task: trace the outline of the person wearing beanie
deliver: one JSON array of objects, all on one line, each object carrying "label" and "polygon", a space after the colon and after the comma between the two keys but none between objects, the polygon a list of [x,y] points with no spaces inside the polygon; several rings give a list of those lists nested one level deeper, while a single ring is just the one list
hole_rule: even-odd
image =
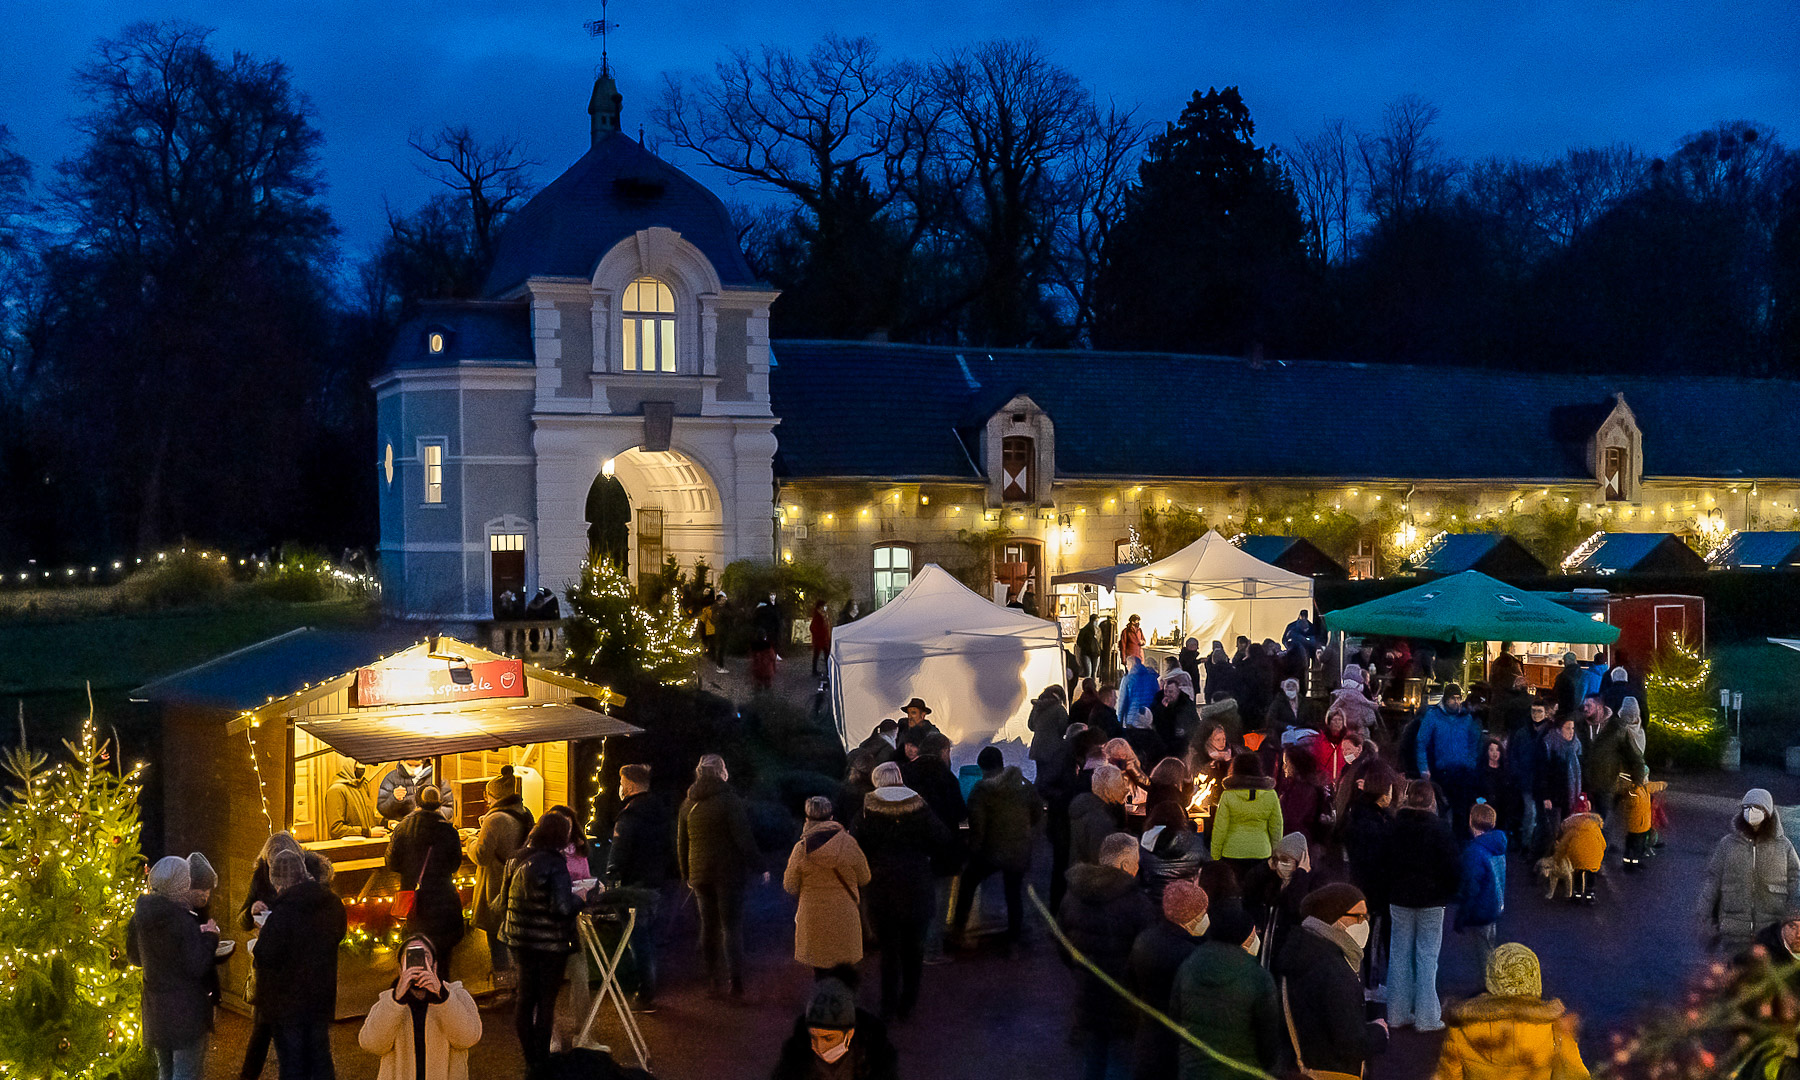
[{"label": "person wearing beanie", "polygon": [[1125,804],[1131,792],[1131,782],[1116,765],[1107,764],[1094,768],[1088,791],[1076,795],[1069,805],[1071,844],[1071,861],[1076,864],[1094,865],[1098,860],[1100,842],[1109,834],[1126,831]]},{"label": "person wearing beanie", "polygon": [[1521,1080],[1548,1080],[1552,1077],[1583,1080],[1590,1074],[1580,1057],[1575,1020],[1558,999],[1543,999],[1539,958],[1526,946],[1511,942],[1499,945],[1487,960],[1484,993],[1450,1008],[1445,1015],[1450,1028],[1441,1049],[1436,1075],[1443,1080],[1463,1080],[1467,1077],[1517,1077]]},{"label": "person wearing beanie", "polygon": [[[1254,957],[1261,944],[1251,918],[1235,905],[1208,905],[1207,928],[1198,943],[1176,971],[1170,991],[1166,1014],[1193,1036],[1232,1060],[1268,1073],[1280,1073],[1282,1014],[1276,983]],[[1227,1080],[1244,1074],[1218,1062],[1182,1039],[1176,1043],[1176,1069],[1153,1074],[1137,1073],[1139,1078],[1176,1076],[1181,1080]]]},{"label": "person wearing beanie", "polygon": [[1007,951],[1020,940],[1023,932],[1023,880],[1031,865],[1034,837],[1046,814],[1045,802],[1017,766],[1006,766],[999,747],[987,746],[976,758],[984,776],[972,788],[967,802],[969,817],[969,858],[960,881],[951,932],[953,940],[964,942],[967,923],[982,882],[994,873],[1001,874],[1008,918],[1001,949]]},{"label": "person wearing beanie", "polygon": [[[253,950],[258,1015],[268,1022],[282,1077],[331,1077],[330,1025],[335,1015],[339,948],[347,929],[344,904],[329,886],[307,874],[304,858],[293,850],[281,850],[271,864],[271,881],[279,892]],[[452,848],[450,854],[460,862],[460,851]]]},{"label": "person wearing beanie", "polygon": [[1262,946],[1259,958],[1267,968],[1283,943],[1302,919],[1301,902],[1312,890],[1310,844],[1306,836],[1299,832],[1290,832],[1283,837],[1269,858],[1245,872],[1242,884],[1245,908],[1257,927]]},{"label": "person wearing beanie", "polygon": [[1285,1022],[1289,1044],[1304,1070],[1364,1075],[1367,1062],[1386,1048],[1388,1035],[1387,1021],[1367,1021],[1360,973],[1369,940],[1369,907],[1361,890],[1347,883],[1333,883],[1314,890],[1302,904],[1303,922],[1275,958],[1273,970],[1290,1017]]},{"label": "person wearing beanie", "polygon": [[872,877],[868,862],[857,840],[834,818],[831,800],[816,796],[807,800],[804,809],[806,821],[801,838],[793,847],[783,875],[783,888],[799,900],[795,918],[794,957],[799,963],[813,967],[821,975],[841,965],[858,965],[863,958],[862,893]]},{"label": "person wearing beanie", "polygon": [[1766,789],[1757,788],[1746,791],[1729,831],[1718,842],[1708,863],[1699,905],[1699,915],[1709,941],[1729,957],[1747,949],[1759,930],[1782,919],[1800,896],[1800,859],[1786,836],[1772,796]]},{"label": "person wearing beanie", "polygon": [[467,854],[477,871],[472,897],[470,923],[485,934],[489,942],[495,988],[505,995],[514,989],[517,983],[510,952],[497,938],[504,912],[503,880],[507,864],[522,847],[535,823],[532,813],[523,803],[520,784],[511,764],[507,764],[484,786],[488,811],[481,819],[477,833],[467,844]]},{"label": "person wearing beanie", "polygon": [[1641,707],[1636,697],[1625,696],[1615,714],[1640,759],[1646,751],[1647,739]]},{"label": "person wearing beanie", "polygon": [[917,792],[950,832],[950,841],[933,858],[934,904],[926,941],[926,963],[939,964],[945,961],[944,938],[953,887],[967,857],[962,826],[969,816],[960,782],[948,762],[953,744],[940,732],[934,732],[908,748],[910,757],[900,765],[905,784]]},{"label": "person wearing beanie", "polygon": [[126,929],[127,959],[144,970],[141,1006],[144,1046],[154,1054],[159,1076],[198,1080],[202,1076],[213,1023],[213,1004],[209,996],[208,977],[213,976],[220,929],[213,920],[197,921],[188,906],[193,886],[189,860],[170,855],[156,862],[148,871],[148,892],[138,897]]},{"label": "person wearing beanie", "polygon": [[1265,776],[1257,754],[1245,752],[1234,758],[1213,819],[1211,831],[1211,853],[1214,859],[1227,862],[1237,870],[1240,881],[1251,868],[1269,859],[1284,833],[1281,805],[1272,780]]},{"label": "person wearing beanie", "polygon": [[[208,860],[201,852],[192,852],[188,858],[190,885],[187,896],[186,903],[195,922],[202,925],[212,921],[209,908],[212,893],[218,885],[218,876]],[[228,952],[226,956],[218,957],[213,966],[204,979],[210,1004],[217,1008],[222,998],[218,969],[229,956]]]},{"label": "person wearing beanie", "polygon": [[903,784],[899,766],[890,762],[878,766],[871,775],[876,789],[866,796],[862,811],[851,830],[868,863],[870,875],[866,891],[869,918],[881,953],[881,1015],[884,1020],[909,1018],[918,998],[924,957],[924,943],[934,904],[933,856],[949,841],[949,830],[919,794]]},{"label": "person wearing beanie", "polygon": [[416,805],[391,832],[384,865],[397,876],[399,890],[414,890],[413,905],[400,930],[404,937],[424,936],[431,941],[440,979],[451,979],[451,960],[456,946],[465,933],[463,906],[453,879],[464,855],[461,835],[441,811],[441,794],[436,787],[407,788],[416,798]]},{"label": "person wearing beanie", "polygon": [[[1163,889],[1160,906],[1163,917],[1138,934],[1126,962],[1127,986],[1139,998],[1164,1013],[1168,1010],[1176,972],[1199,944],[1209,924],[1207,894],[1195,882],[1177,879]],[[1178,1038],[1162,1024],[1139,1021],[1133,1052],[1133,1077],[1172,1077],[1177,1066]]]},{"label": "person wearing beanie", "polygon": [[853,970],[843,970],[818,981],[805,1011],[795,1021],[793,1031],[782,1045],[772,1080],[898,1080],[898,1055],[889,1037],[885,1022],[857,1006]]},{"label": "person wearing beanie", "polygon": [[[1122,985],[1127,981],[1127,962],[1137,937],[1160,918],[1138,883],[1139,841],[1123,831],[1102,838],[1096,864],[1078,864],[1069,868],[1067,889],[1057,920],[1071,944],[1103,974]],[[1078,986],[1071,1016],[1072,1042],[1083,1054],[1087,1077],[1113,1076],[1107,1069],[1122,1070],[1132,1051],[1137,1015],[1135,1009],[1088,968],[1077,971]]]},{"label": "person wearing beanie", "polygon": [[1477,795],[1480,760],[1484,736],[1481,726],[1466,706],[1461,687],[1449,682],[1443,688],[1439,702],[1428,707],[1421,718],[1415,738],[1415,757],[1419,777],[1433,781],[1443,789],[1458,834],[1465,828],[1463,822]]},{"label": "person wearing beanie", "polygon": [[712,992],[742,996],[744,989],[743,907],[748,882],[763,871],[762,857],[751,829],[747,810],[741,796],[729,783],[729,769],[721,756],[708,753],[696,764],[695,777],[677,814],[677,857],[683,878],[695,895],[700,925],[701,948]]}]

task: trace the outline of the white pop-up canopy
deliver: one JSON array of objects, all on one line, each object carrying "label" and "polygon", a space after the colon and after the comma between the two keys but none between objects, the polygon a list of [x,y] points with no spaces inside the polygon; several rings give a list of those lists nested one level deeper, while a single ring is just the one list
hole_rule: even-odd
[{"label": "white pop-up canopy", "polygon": [[1063,683],[1065,670],[1058,626],[1015,609],[999,606],[967,588],[936,564],[928,564],[900,594],[869,616],[834,630],[829,659],[834,708],[845,746],[856,746],[883,718],[899,718],[902,706],[916,695],[932,709],[930,720],[959,747],[1014,740],[1030,741],[1026,721],[1032,700],[1046,687]]},{"label": "white pop-up canopy", "polygon": [[1284,629],[1303,611],[1313,608],[1313,579],[1265,563],[1240,549],[1211,529],[1203,537],[1167,558],[1118,574],[1115,584],[1120,625],[1137,613],[1147,634],[1161,634],[1179,625],[1183,635],[1198,638],[1203,653],[1214,639],[1231,649],[1238,634],[1256,641],[1281,639]]}]

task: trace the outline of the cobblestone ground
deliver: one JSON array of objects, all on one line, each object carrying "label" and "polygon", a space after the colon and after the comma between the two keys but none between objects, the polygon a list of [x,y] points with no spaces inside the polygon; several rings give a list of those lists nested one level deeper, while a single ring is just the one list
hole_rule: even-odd
[{"label": "cobblestone ground", "polygon": [[[1537,951],[1544,962],[1546,995],[1559,997],[1582,1018],[1582,1052],[1591,1065],[1602,1055],[1608,1033],[1650,1004],[1671,1000],[1704,959],[1694,919],[1695,898],[1707,856],[1748,786],[1768,786],[1783,807],[1800,803],[1800,782],[1767,770],[1678,779],[1668,799],[1674,823],[1662,854],[1645,870],[1631,876],[1610,868],[1592,908],[1545,900],[1525,863],[1512,861],[1502,939],[1522,941]],[[1081,1075],[1065,1036],[1072,978],[1037,924],[1028,945],[1009,959],[981,951],[926,970],[923,999],[912,1020],[895,1031],[903,1076],[913,1080],[1060,1080]],[[705,994],[693,945],[695,931],[690,904],[668,929],[661,1009],[642,1020],[656,1076],[685,1080],[766,1076],[811,987],[811,972],[792,962],[792,906],[776,882],[753,889],[747,921],[751,975],[743,1001],[714,1001]],[[522,1070],[509,1010],[485,1010],[485,1033],[470,1062],[470,1080],[520,1077]],[[1371,1080],[1419,1080],[1432,1074],[1440,1036],[1401,1031],[1370,1071]],[[1475,942],[1447,931],[1439,986],[1446,1003],[1479,991]],[[221,1017],[207,1076],[223,1080],[236,1076],[249,1023],[236,1015]],[[375,1078],[377,1062],[356,1047],[357,1022],[343,1022],[332,1031],[339,1076]],[[783,682],[799,693],[809,692],[804,659],[784,665]],[[874,1001],[877,967],[873,957],[864,963],[864,1003]],[[598,1028],[602,1040],[617,1041],[616,1024]],[[1785,811],[1791,834],[1798,823]],[[272,1059],[264,1075],[276,1075]]]}]

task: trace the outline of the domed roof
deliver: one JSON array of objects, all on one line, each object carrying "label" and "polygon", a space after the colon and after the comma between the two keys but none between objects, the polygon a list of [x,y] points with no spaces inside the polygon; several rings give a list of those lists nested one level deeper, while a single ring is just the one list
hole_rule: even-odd
[{"label": "domed roof", "polygon": [[709,189],[653,154],[629,136],[617,131],[597,136],[588,153],[526,204],[503,231],[485,289],[488,296],[498,296],[532,276],[591,277],[602,257],[619,242],[641,230],[659,226],[672,229],[707,257],[724,286],[757,284],[742,253],[725,205]]}]

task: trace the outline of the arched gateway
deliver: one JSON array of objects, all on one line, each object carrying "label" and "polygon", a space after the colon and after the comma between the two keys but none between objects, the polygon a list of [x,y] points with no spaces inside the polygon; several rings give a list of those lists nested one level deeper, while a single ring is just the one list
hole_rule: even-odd
[{"label": "arched gateway", "polygon": [[702,558],[716,570],[735,560],[774,558],[774,419],[769,402],[768,309],[776,294],[753,278],[723,205],[713,194],[621,132],[616,87],[603,75],[590,102],[590,150],[521,210],[501,236],[483,300],[434,304],[396,336],[388,372],[377,379],[383,594],[395,611],[417,616],[487,618],[499,588],[566,590],[596,542],[621,555],[634,576],[672,556],[685,567]]}]

